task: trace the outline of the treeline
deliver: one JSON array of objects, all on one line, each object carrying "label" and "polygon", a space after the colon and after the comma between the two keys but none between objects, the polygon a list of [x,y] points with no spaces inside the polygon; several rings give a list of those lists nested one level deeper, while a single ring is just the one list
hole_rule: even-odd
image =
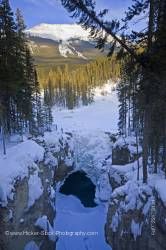
[{"label": "treeline", "polygon": [[[143,181],[145,184],[148,180],[148,171],[157,173],[158,169],[166,171],[166,0],[133,0],[131,8],[130,6],[123,20],[120,21],[116,19],[106,20],[107,9],[96,11],[95,1],[89,0],[72,1],[68,0],[61,0],[62,5],[68,10],[72,16],[77,18],[82,26],[90,31],[91,36],[97,41],[97,45],[99,49],[103,49],[110,35],[112,38],[109,55],[111,56],[115,50],[115,48],[120,46],[120,50],[117,54],[117,58],[121,58],[123,64],[121,72],[121,81],[118,89],[120,104],[120,111],[119,128],[122,135],[127,136],[132,134],[136,136],[136,139],[142,141],[143,149]],[[141,22],[140,29],[131,30],[131,23],[136,25]]]},{"label": "treeline", "polygon": [[102,57],[104,58],[99,58],[95,61],[91,62],[87,64],[78,65],[74,70],[69,67],[71,66],[67,65],[61,67],[57,67],[50,69],[38,68],[38,77],[41,85],[45,93],[50,96],[49,101],[50,99],[51,104],[57,104],[61,106],[67,106],[70,110],[76,106],[78,106],[81,102],[84,106],[93,101],[93,92],[94,88],[98,86],[102,86],[106,81],[110,79],[116,81],[120,76],[120,63],[114,58],[109,59]]},{"label": "treeline", "polygon": [[98,86],[104,82],[109,79],[115,80],[120,77],[120,65],[117,61],[115,57],[109,59],[105,57],[103,57],[96,59],[96,60],[86,64],[77,65],[76,68],[71,70],[70,66],[67,64],[63,66],[58,66],[50,69],[38,68],[37,73],[38,71],[38,76],[40,80],[40,84],[41,84],[43,88],[47,83],[48,79],[51,78],[54,85],[58,84],[60,81],[63,85],[64,84],[68,81],[71,86],[74,85],[78,85],[82,86],[89,85],[90,87],[95,86],[93,87]]},{"label": "treeline", "polygon": [[46,126],[46,119],[48,111],[47,108],[43,108],[41,98],[39,85],[33,59],[30,53],[25,33],[25,26],[22,14],[18,8],[15,15],[14,15],[12,11],[8,0],[1,0],[0,3],[0,121],[1,133],[3,130],[3,134],[10,135],[14,133],[18,133],[22,134],[26,132],[36,135],[43,132]]}]

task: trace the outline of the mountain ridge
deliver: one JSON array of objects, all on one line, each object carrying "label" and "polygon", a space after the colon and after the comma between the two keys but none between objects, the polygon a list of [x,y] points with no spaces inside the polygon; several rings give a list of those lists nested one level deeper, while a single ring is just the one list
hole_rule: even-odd
[{"label": "mountain ridge", "polygon": [[57,41],[63,40],[61,41],[67,41],[71,39],[76,39],[80,40],[89,41],[90,40],[89,36],[89,32],[83,29],[80,25],[74,24],[52,24],[42,23],[40,24],[35,26],[31,28],[26,30],[26,33],[30,34],[32,36],[38,36],[43,38],[47,38]]},{"label": "mountain ridge", "polygon": [[[103,53],[95,48],[95,43],[89,36],[88,31],[84,30],[80,25],[74,24],[50,24],[42,23],[35,26],[30,29],[26,30],[27,36],[28,34],[29,46],[32,54],[35,59],[35,62],[39,65],[53,65],[74,64],[79,64],[86,63],[97,58],[107,54],[106,52]],[[108,53],[108,47],[107,50]]]}]

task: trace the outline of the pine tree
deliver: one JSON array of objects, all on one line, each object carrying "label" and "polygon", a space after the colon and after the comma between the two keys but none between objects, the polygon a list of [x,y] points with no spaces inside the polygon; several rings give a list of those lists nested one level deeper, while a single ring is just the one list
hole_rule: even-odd
[{"label": "pine tree", "polygon": [[[118,42],[121,47],[118,56],[126,60],[125,65],[123,69],[122,80],[126,85],[120,89],[121,107],[121,118],[120,122],[121,130],[125,125],[126,119],[129,115],[129,110],[123,114],[122,113],[125,109],[126,97],[128,104],[132,104],[133,122],[134,133],[138,136],[143,136],[143,180],[146,184],[148,176],[148,160],[151,156],[151,161],[155,166],[154,171],[157,172],[158,163],[162,160],[166,170],[166,160],[160,152],[166,152],[166,107],[166,75],[165,71],[166,65],[166,0],[133,0],[133,4],[128,10],[122,24],[121,24],[116,20],[107,21],[103,18],[107,11],[105,10],[98,12],[95,9],[95,2],[91,0],[61,0],[62,5],[75,17],[79,19],[79,23],[86,29],[90,29],[91,36],[98,40],[98,48],[103,48],[107,40],[108,35],[112,36],[113,40],[110,51],[110,55],[114,50]],[[132,20],[136,17],[143,17],[146,11],[148,14],[147,20],[143,23],[146,25],[142,31],[132,31],[129,35],[126,31]],[[130,87],[126,89],[127,85],[126,75],[129,75]],[[134,67],[131,67],[130,73],[128,70],[132,58]],[[121,36],[119,36],[118,30],[122,31]],[[137,134],[139,130],[139,135]]]},{"label": "pine tree", "polygon": [[33,135],[43,134],[44,130],[44,116],[48,114],[42,112],[42,105],[39,86],[32,56],[31,56],[25,32],[25,27],[23,16],[18,8],[16,12],[16,22],[13,13],[11,10],[10,5],[8,0],[1,0],[0,3],[0,73],[0,105],[1,109],[0,120],[1,131],[6,134],[9,135],[13,133],[18,133],[22,134],[25,132],[29,132]]},{"label": "pine tree", "polygon": [[16,55],[15,51],[16,45],[15,43],[16,39],[16,26],[15,26],[13,13],[11,10],[8,0],[2,0],[0,4],[0,73],[1,71],[0,82],[1,89],[0,102],[1,104],[4,108],[4,116],[3,114],[4,119],[5,127],[6,125],[8,131],[10,131],[10,118],[9,120],[10,114],[10,96],[14,95],[14,86],[13,79],[17,79],[16,70]]}]

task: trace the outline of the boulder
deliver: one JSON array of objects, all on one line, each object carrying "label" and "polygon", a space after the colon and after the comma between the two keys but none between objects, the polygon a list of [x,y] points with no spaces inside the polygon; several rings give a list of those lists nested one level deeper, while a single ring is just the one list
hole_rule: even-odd
[{"label": "boulder", "polygon": [[[114,144],[112,150],[112,164],[115,165],[123,165],[128,164],[135,161],[137,158],[141,156],[142,149],[139,144],[137,149],[137,146],[135,137],[126,137],[128,138],[119,137],[117,141]],[[137,151],[138,149],[138,153],[137,155]]]},{"label": "boulder", "polygon": [[129,163],[130,161],[130,152],[128,148],[126,147],[120,147],[116,146],[118,147],[113,148],[112,153],[112,164],[115,165],[124,165]]}]

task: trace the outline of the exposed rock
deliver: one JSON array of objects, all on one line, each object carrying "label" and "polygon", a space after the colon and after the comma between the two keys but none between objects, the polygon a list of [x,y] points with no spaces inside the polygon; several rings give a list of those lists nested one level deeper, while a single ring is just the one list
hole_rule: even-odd
[{"label": "exposed rock", "polygon": [[137,146],[135,139],[136,138],[130,137],[125,138],[119,137],[119,138],[115,143],[112,150],[112,164],[115,165],[124,165],[133,162],[138,158],[140,157],[142,150],[142,149],[139,145]]},{"label": "exposed rock", "polygon": [[[40,245],[40,250],[55,250],[55,242],[47,235],[41,234],[41,228],[34,226],[37,220],[44,215],[47,216],[48,221],[50,226],[49,227],[50,229],[56,214],[56,212],[54,209],[55,196],[54,195],[54,187],[55,181],[60,181],[66,176],[68,172],[72,170],[72,166],[66,166],[65,161],[67,157],[68,163],[72,162],[72,151],[69,146],[67,141],[71,139],[71,135],[67,135],[67,139],[63,141],[63,137],[61,142],[57,140],[57,143],[47,145],[43,138],[43,137],[37,139],[36,141],[45,148],[45,154],[44,161],[38,164],[38,170],[37,174],[41,181],[42,189],[40,196],[35,199],[33,205],[28,208],[29,194],[29,179],[37,169],[29,168],[29,177],[22,180],[18,179],[15,184],[15,190],[12,191],[14,195],[13,200],[9,200],[7,207],[0,207],[0,250],[10,250],[17,249],[15,250],[32,249],[37,249]],[[56,180],[54,179],[56,171]]]},{"label": "exposed rock", "polygon": [[[125,193],[125,187],[127,184],[122,187],[117,188],[113,193],[108,211],[107,222],[105,227],[106,239],[111,246],[113,250],[165,250],[166,244],[166,207],[162,204],[161,200],[157,198],[156,194],[145,188],[135,186],[130,183],[127,188]],[[133,193],[131,194],[131,189],[133,189]]]},{"label": "exposed rock", "polygon": [[[41,162],[40,166],[40,170],[43,170],[39,173],[42,183],[43,189],[43,193],[38,200],[37,199],[32,207],[28,208],[28,195],[29,191],[28,182],[28,178],[25,179],[16,183],[14,197],[13,201],[9,201],[7,208],[1,209],[0,207],[0,211],[2,218],[1,222],[3,222],[1,229],[3,230],[3,234],[1,234],[1,238],[3,242],[2,245],[3,245],[2,249],[7,250],[11,250],[15,249],[19,250],[23,250],[26,245],[27,245],[29,241],[34,241],[36,245],[40,245],[42,250],[47,250],[49,245],[49,250],[54,250],[55,248],[53,243],[45,236],[40,234],[40,230],[36,230],[35,223],[38,218],[44,214],[47,214],[50,222],[52,223],[55,216],[55,213],[52,205],[53,199],[51,202],[50,193],[50,188],[53,183],[53,180],[51,171],[49,168],[45,168]],[[4,233],[8,230],[9,235]],[[49,182],[46,182],[45,179],[49,179]]]},{"label": "exposed rock", "polygon": [[117,188],[122,185],[124,185],[127,181],[127,180],[123,174],[118,172],[117,170],[111,167],[110,166],[109,173],[109,179],[110,185],[112,189],[113,190]]},{"label": "exposed rock", "polygon": [[123,147],[115,146],[117,147],[113,148],[112,153],[112,164],[115,165],[124,165],[130,163],[130,152],[128,148],[127,147]]}]

